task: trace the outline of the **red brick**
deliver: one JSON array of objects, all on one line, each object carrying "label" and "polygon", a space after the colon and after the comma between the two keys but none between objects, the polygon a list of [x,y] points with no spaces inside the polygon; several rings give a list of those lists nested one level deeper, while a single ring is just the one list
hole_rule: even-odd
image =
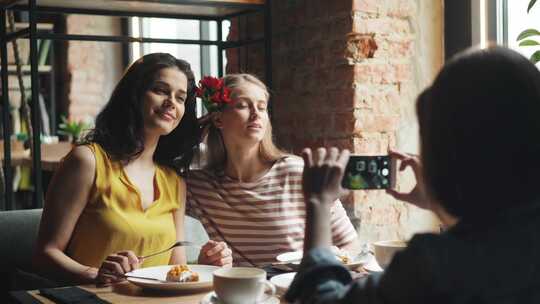
[{"label": "red brick", "polygon": [[336,147],[340,149],[349,149],[351,152],[353,148],[353,142],[352,138],[339,138],[337,139],[328,139],[326,142],[327,147]]},{"label": "red brick", "polygon": [[379,114],[389,115],[400,115],[400,101],[403,97],[399,93],[397,85],[374,85],[357,83],[356,86],[354,100],[354,107],[371,110],[374,114],[381,115]]},{"label": "red brick", "polygon": [[394,65],[395,71],[396,82],[409,82],[413,80],[413,76],[412,67],[410,63],[399,63],[401,64],[396,64]]},{"label": "red brick", "polygon": [[382,155],[388,153],[388,148],[395,146],[395,135],[392,133],[368,132],[363,132],[356,135],[353,139],[354,153],[358,154],[373,155]]},{"label": "red brick", "polygon": [[388,132],[397,130],[399,123],[399,115],[380,115],[374,114],[372,111],[360,110],[355,115],[354,132],[358,134],[364,132]]},{"label": "red brick", "polygon": [[308,139],[304,141],[299,143],[295,149],[295,150],[300,151],[304,148],[308,148],[315,149],[321,147],[325,147],[325,141],[322,139]]},{"label": "red brick", "polygon": [[387,0],[387,5],[388,10],[387,11],[387,15],[394,17],[401,18],[406,18],[415,15],[416,11],[416,2],[412,0]]},{"label": "red brick", "polygon": [[411,30],[408,21],[403,19],[393,18],[362,18],[354,17],[353,20],[353,32],[358,33],[362,33],[369,34],[373,33],[380,34],[392,35],[399,34],[409,34]]},{"label": "red brick", "polygon": [[334,132],[338,132],[352,135],[353,131],[354,133],[355,123],[355,119],[352,112],[350,113],[338,113],[334,115],[334,126],[333,128]]},{"label": "red brick", "polygon": [[413,80],[412,71],[412,66],[408,63],[388,63],[379,62],[375,63],[363,63],[355,64],[355,82],[361,83],[384,84],[392,84],[402,82],[409,82]]},{"label": "red brick", "polygon": [[311,20],[317,19],[323,19],[327,15],[323,12],[322,5],[327,0],[324,0],[320,1],[309,1],[309,3],[306,8],[306,17]]},{"label": "red brick", "polygon": [[326,4],[326,8],[329,15],[334,15],[345,12],[349,15],[353,7],[353,5],[350,0],[337,0],[331,1],[325,0],[321,2],[323,2]]},{"label": "red brick", "polygon": [[310,26],[303,29],[304,33],[304,42],[306,47],[310,47],[314,45],[322,44],[322,42],[326,40],[328,37],[324,35],[323,31],[320,27],[314,26]]},{"label": "red brick", "polygon": [[404,36],[397,38],[394,36],[391,37],[387,36],[377,36],[375,39],[377,44],[379,48],[376,53],[375,58],[400,58],[404,59],[409,58],[414,54],[414,40],[412,36]]},{"label": "red brick", "polygon": [[300,129],[307,130],[309,130],[310,135],[313,136],[320,136],[323,131],[324,126],[323,124],[324,122],[318,119],[319,118],[315,115],[310,115],[302,119],[299,118],[300,122]]},{"label": "red brick", "polygon": [[351,88],[354,81],[355,70],[354,66],[346,65],[347,64],[342,64],[335,67],[332,72],[331,80],[328,84],[327,88]]},{"label": "red brick", "polygon": [[347,45],[344,56],[350,61],[355,62],[360,62],[366,59],[374,57],[375,53],[379,48],[378,44],[374,38],[375,34],[360,34],[350,33],[347,36],[346,46]]},{"label": "red brick", "polygon": [[336,18],[332,19],[331,24],[329,24],[328,31],[328,36],[331,37],[335,38],[343,36],[348,33],[352,31],[353,27],[353,23],[350,14],[346,16],[341,18]]},{"label": "red brick", "polygon": [[304,64],[308,67],[312,68],[314,70],[316,69],[319,63],[320,59],[321,49],[320,51],[321,45],[318,46],[314,46],[304,52],[304,56],[305,56],[304,60]]},{"label": "red brick", "polygon": [[385,5],[379,0],[353,0],[352,9],[354,11],[358,11],[372,13],[379,13],[382,5]]},{"label": "red brick", "polygon": [[354,106],[355,90],[352,88],[348,89],[341,89],[331,90],[328,92],[328,96],[327,103],[329,108],[336,112],[351,112]]},{"label": "red brick", "polygon": [[315,69],[316,68],[327,68],[331,66],[332,66],[333,60],[335,58],[330,58],[328,55],[332,46],[327,42],[326,41],[319,44],[318,44],[311,49],[315,50],[313,55],[316,59]]}]

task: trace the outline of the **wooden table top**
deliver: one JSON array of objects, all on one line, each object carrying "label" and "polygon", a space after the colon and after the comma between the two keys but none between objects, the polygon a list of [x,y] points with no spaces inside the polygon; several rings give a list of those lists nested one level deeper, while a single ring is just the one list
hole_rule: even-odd
[{"label": "wooden table top", "polygon": [[[11,151],[11,165],[14,166],[27,165],[29,158],[31,161],[30,156],[30,151],[28,150],[13,150],[15,151]],[[3,148],[1,153],[0,151],[0,161],[2,161],[2,166],[3,164],[4,157]]]},{"label": "wooden table top", "polygon": [[[58,142],[60,143],[48,144],[41,144],[41,162],[42,170],[49,171],[54,171],[59,165],[64,157],[71,151],[72,147],[71,143],[65,142]],[[11,161],[12,166],[18,166],[23,165],[28,166],[32,166],[32,158],[29,150],[12,150]],[[0,160],[3,161],[3,149],[0,152]]]},{"label": "wooden table top", "polygon": [[[205,295],[212,290],[203,290],[193,293],[170,293],[154,291],[147,291],[128,282],[124,282],[107,287],[97,287],[94,285],[89,285],[77,286],[94,293],[102,299],[114,303],[158,303],[163,304],[172,303],[199,304]],[[29,293],[34,297],[46,304],[50,303],[54,304],[54,302],[38,294],[40,292],[36,290]]]},{"label": "wooden table top", "polygon": [[[145,290],[128,282],[124,282],[106,287],[97,287],[94,285],[87,285],[77,286],[94,293],[102,299],[114,303],[124,303],[129,304],[133,303],[158,304],[176,304],[180,303],[185,304],[200,304],[205,295],[212,291],[211,289],[204,289],[188,293],[174,293],[162,291]],[[29,292],[31,295],[45,304],[54,304],[54,302],[40,295],[39,296],[39,291],[35,290]],[[284,304],[287,302],[281,301]]]}]

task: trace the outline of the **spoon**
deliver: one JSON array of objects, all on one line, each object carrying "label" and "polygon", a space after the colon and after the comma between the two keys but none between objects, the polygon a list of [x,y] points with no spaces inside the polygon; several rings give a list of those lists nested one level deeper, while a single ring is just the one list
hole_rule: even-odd
[{"label": "spoon", "polygon": [[186,246],[195,247],[200,249],[202,247],[201,246],[194,243],[195,242],[187,241],[177,241],[171,246],[170,247],[160,251],[144,256],[139,257],[140,259],[144,259],[155,256],[156,255],[161,254],[173,249],[173,248],[181,246]]}]

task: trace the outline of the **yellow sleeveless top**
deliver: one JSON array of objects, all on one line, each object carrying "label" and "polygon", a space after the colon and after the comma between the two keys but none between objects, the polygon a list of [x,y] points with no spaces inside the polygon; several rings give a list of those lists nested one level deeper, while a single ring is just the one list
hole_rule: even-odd
[{"label": "yellow sleeveless top", "polygon": [[[95,179],[88,202],[77,223],[66,251],[67,255],[84,265],[99,267],[103,261],[109,254],[125,250],[131,250],[138,256],[142,256],[162,250],[172,245],[176,240],[176,234],[173,213],[183,202],[178,202],[178,195],[180,178],[172,169],[157,165],[154,180],[156,199],[146,210],[142,209],[140,194],[138,190],[129,180],[120,163],[111,160],[106,152],[96,142],[88,145],[95,155],[96,167]],[[146,259],[143,263],[143,267],[168,264],[172,252],[168,252]]]}]

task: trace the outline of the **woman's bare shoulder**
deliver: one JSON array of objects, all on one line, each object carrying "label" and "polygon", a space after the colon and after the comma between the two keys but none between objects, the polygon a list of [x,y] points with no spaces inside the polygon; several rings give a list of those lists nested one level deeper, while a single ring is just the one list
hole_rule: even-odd
[{"label": "woman's bare shoulder", "polygon": [[78,169],[91,169],[95,168],[96,161],[95,158],[94,153],[88,145],[79,145],[74,147],[68,155],[64,158],[63,165],[69,168]]}]

